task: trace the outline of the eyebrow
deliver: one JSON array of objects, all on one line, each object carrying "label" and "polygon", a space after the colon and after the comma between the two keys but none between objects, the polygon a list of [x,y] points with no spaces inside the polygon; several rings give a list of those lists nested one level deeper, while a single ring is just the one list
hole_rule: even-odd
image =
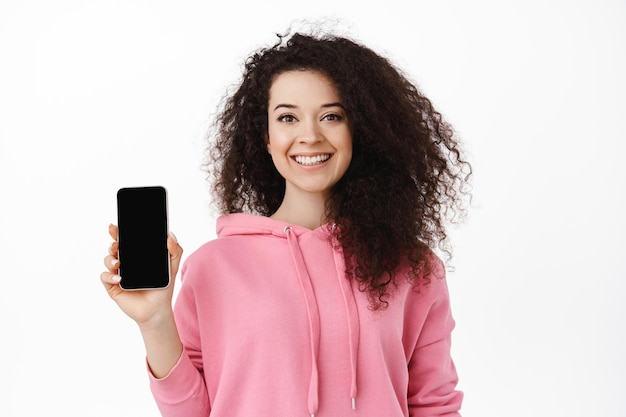
[{"label": "eyebrow", "polygon": [[[280,108],[296,109],[298,106],[292,104],[282,103],[275,106],[274,111]],[[321,108],[339,107],[345,110],[344,106],[339,102],[335,102],[331,103],[327,103],[322,105]]]}]

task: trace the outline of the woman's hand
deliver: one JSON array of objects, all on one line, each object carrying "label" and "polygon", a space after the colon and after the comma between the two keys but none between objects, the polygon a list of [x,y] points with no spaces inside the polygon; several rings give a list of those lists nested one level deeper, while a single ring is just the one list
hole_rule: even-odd
[{"label": "woman's hand", "polygon": [[168,287],[163,289],[128,291],[123,290],[119,285],[120,277],[118,273],[120,265],[118,258],[118,231],[117,226],[110,224],[109,233],[113,240],[109,249],[109,253],[104,259],[104,263],[107,270],[101,274],[101,280],[110,297],[117,303],[119,307],[141,327],[150,326],[158,327],[161,320],[171,317],[173,291],[176,275],[178,271],[183,250],[172,233],[168,238],[167,245],[170,257],[170,283]]}]

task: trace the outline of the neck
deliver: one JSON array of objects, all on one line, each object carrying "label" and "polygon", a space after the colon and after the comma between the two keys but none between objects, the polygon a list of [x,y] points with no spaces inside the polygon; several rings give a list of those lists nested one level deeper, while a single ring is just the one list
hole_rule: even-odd
[{"label": "neck", "polygon": [[285,197],[277,211],[270,217],[274,219],[283,221],[313,230],[326,222],[324,218],[325,206],[326,197],[316,194],[303,194],[295,196],[294,193],[286,193]]}]

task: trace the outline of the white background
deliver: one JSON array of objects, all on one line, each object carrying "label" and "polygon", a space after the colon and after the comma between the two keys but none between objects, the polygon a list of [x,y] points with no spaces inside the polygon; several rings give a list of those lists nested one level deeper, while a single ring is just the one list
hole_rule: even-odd
[{"label": "white background", "polygon": [[3,0],[0,4],[0,252],[2,269],[0,295],[0,416],[158,416],[148,388],[139,332],[104,293],[98,278],[108,243],[107,224],[115,221],[115,191],[121,186],[161,184],[169,188],[171,227],[188,253],[214,236],[214,218],[201,166],[205,132],[221,96],[239,77],[242,60],[251,50],[270,43],[296,19],[336,18],[339,29],[389,57],[408,72],[456,128],[474,166],[474,201],[467,224],[453,233],[455,272],[448,274],[456,323],[453,352],[466,396],[463,411],[465,417],[538,416],[626,416],[626,334],[625,178],[624,167],[626,98],[626,3],[622,1],[396,1],[206,1],[85,1]]}]

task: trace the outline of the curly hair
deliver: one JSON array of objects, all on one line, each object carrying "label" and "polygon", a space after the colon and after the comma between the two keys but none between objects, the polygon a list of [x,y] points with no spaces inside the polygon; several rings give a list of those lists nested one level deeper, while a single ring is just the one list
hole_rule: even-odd
[{"label": "curly hair", "polygon": [[335,85],[353,129],[353,157],[347,172],[333,188],[326,203],[325,218],[337,226],[329,229],[344,252],[348,276],[358,282],[361,291],[367,291],[372,309],[386,308],[399,266],[408,264],[410,273],[407,279],[417,287],[420,282],[429,280],[433,248],[438,247],[451,255],[446,228],[446,221],[457,222],[465,215],[464,198],[468,193],[471,165],[463,159],[460,144],[452,128],[414,84],[386,58],[351,39],[330,34],[314,35],[296,33],[290,36],[278,35],[278,42],[271,47],[261,48],[247,58],[241,83],[234,93],[224,98],[222,110],[215,119],[214,141],[208,155],[207,164],[218,206],[222,213],[248,212],[269,216],[278,209],[284,196],[285,181],[275,168],[265,146],[264,137],[268,129],[268,103],[270,86],[279,74],[294,70],[310,70],[326,75]]}]

